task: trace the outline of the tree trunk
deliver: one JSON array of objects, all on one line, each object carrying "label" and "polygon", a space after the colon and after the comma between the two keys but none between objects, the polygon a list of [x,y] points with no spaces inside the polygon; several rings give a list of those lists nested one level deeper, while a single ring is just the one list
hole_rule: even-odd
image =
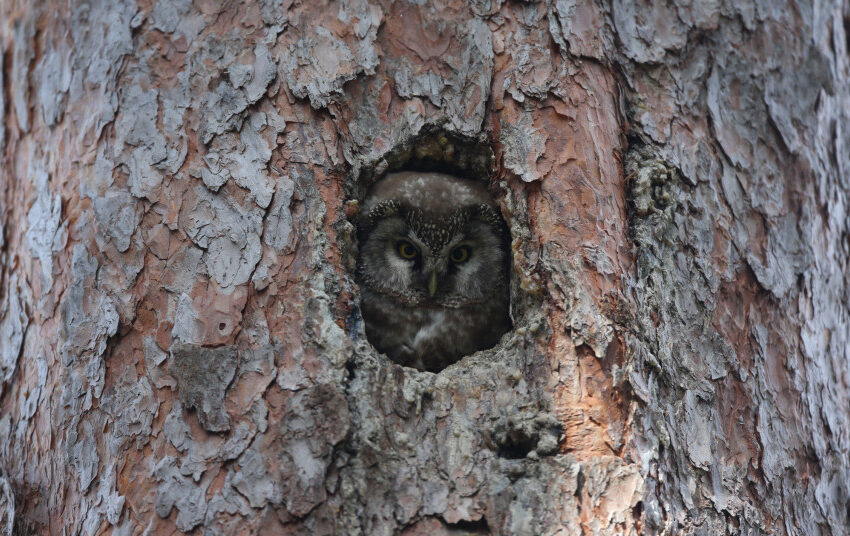
[{"label": "tree trunk", "polygon": [[[218,1],[213,0],[0,2],[0,210],[0,530],[16,534],[294,534],[381,535],[848,534],[850,496],[850,6],[844,1],[727,0],[644,2],[478,0]],[[351,222],[370,180],[416,161],[484,170],[512,234],[511,330],[495,348],[467,357],[437,374],[399,367],[366,341],[352,269],[357,245]]]}]

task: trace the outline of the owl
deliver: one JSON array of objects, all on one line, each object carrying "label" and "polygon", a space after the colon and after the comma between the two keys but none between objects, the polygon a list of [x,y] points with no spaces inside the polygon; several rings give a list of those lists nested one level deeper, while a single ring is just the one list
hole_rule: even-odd
[{"label": "owl", "polygon": [[357,276],[361,291],[361,306],[367,338],[375,348],[399,364],[421,370],[438,371],[468,354],[493,347],[511,326],[509,311],[509,262],[506,226],[483,183],[440,173],[417,172],[390,173],[372,187],[363,204],[357,223],[359,247]]}]

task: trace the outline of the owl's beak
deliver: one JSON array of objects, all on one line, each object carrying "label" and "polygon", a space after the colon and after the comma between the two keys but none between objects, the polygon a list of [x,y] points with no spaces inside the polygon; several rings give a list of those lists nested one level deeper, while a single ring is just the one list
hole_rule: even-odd
[{"label": "owl's beak", "polygon": [[431,272],[429,280],[428,288],[430,297],[434,297],[437,289],[437,277],[436,270]]}]

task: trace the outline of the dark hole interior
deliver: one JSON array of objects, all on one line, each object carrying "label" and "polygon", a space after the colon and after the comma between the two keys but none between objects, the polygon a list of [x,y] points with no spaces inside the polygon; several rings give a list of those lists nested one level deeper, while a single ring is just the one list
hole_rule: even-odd
[{"label": "dark hole interior", "polygon": [[486,518],[483,517],[479,520],[474,521],[460,520],[454,523],[445,522],[447,527],[466,534],[475,535],[483,535],[490,534],[490,530]]},{"label": "dark hole interior", "polygon": [[640,519],[643,512],[643,505],[642,501],[638,501],[635,505],[632,510],[633,517],[636,519]]},{"label": "dark hole interior", "polygon": [[512,429],[497,438],[498,451],[499,457],[510,459],[521,459],[525,458],[537,447],[538,439],[537,434],[528,434],[525,430],[519,429]]}]

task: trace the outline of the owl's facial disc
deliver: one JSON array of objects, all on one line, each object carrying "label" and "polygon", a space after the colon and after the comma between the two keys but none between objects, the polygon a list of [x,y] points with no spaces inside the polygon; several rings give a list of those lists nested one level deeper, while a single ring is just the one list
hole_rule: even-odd
[{"label": "owl's facial disc", "polygon": [[489,219],[489,212],[476,205],[460,207],[449,215],[420,210],[395,201],[387,201],[379,204],[366,215],[364,229],[368,229],[368,240],[363,240],[358,270],[363,282],[373,290],[411,306],[446,307],[457,307],[485,302],[506,283],[501,267],[506,259],[502,237]]}]

